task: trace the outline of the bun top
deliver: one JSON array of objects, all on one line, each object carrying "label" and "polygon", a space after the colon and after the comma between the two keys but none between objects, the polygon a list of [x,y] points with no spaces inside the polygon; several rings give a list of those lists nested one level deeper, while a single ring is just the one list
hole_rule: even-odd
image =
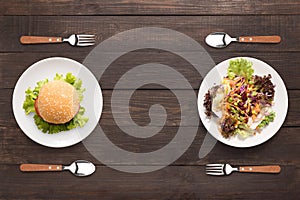
[{"label": "bun top", "polygon": [[77,113],[79,109],[79,103],[80,103],[77,91],[72,85],[64,81],[60,80],[55,80],[45,84],[40,90],[37,100],[36,100],[38,112],[37,112],[42,119],[47,122],[55,124],[63,124],[71,120]]}]

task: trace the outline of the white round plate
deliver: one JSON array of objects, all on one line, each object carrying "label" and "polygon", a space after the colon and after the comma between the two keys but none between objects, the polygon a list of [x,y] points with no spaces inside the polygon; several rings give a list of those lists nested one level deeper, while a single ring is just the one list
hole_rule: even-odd
[{"label": "white round plate", "polygon": [[[231,58],[222,62],[217,65],[207,74],[202,83],[199,90],[198,97],[198,109],[201,120],[205,127],[211,135],[219,141],[225,144],[235,147],[250,147],[258,145],[265,142],[275,135],[280,128],[284,122],[287,113],[288,107],[288,98],[287,91],[285,85],[283,81],[279,75],[271,66],[264,62],[260,60],[254,58],[248,57],[237,57],[235,58]],[[205,113],[205,109],[203,105],[204,97],[208,90],[210,88],[221,83],[221,81],[227,74],[227,69],[229,65],[229,61],[238,58],[244,58],[253,63],[254,73],[255,75],[259,75],[261,76],[271,74],[272,77],[271,80],[275,85],[275,89],[274,104],[272,108],[275,112],[276,116],[273,123],[272,121],[268,126],[263,129],[261,133],[257,133],[253,136],[243,139],[237,136],[231,137],[227,139],[222,136],[219,130],[219,124],[214,120],[208,119]]]},{"label": "white round plate", "polygon": [[[53,57],[38,61],[29,67],[21,76],[17,82],[13,94],[12,103],[14,116],[19,126],[28,137],[39,144],[50,147],[65,147],[70,146],[82,141],[84,139],[93,131],[99,121],[102,112],[103,102],[102,93],[98,82],[94,76],[85,66],[78,62],[68,58],[57,57]],[[25,99],[25,92],[28,87],[34,88],[37,82],[46,79],[53,80],[56,74],[56,73],[64,75],[69,72],[82,80],[82,87],[86,89],[83,100],[80,104],[85,108],[85,112],[84,116],[88,116],[89,120],[84,127],[61,132],[54,134],[47,134],[39,130],[35,124],[33,117],[33,113],[26,115],[23,107],[23,103]]]}]

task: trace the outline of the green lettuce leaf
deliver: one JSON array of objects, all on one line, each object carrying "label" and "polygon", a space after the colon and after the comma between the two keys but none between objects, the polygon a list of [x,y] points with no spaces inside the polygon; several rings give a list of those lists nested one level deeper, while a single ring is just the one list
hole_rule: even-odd
[{"label": "green lettuce leaf", "polygon": [[46,122],[40,117],[36,114],[34,115],[34,119],[35,123],[37,126],[42,132],[52,134],[57,133],[63,131],[67,131],[75,128],[79,126],[80,127],[82,127],[87,123],[88,119],[87,117],[83,116],[85,111],[86,110],[82,107],[81,106],[79,111],[72,120],[64,124],[51,124],[47,122]]},{"label": "green lettuce leaf", "polygon": [[47,80],[37,82],[36,86],[33,90],[29,87],[25,92],[26,95],[25,100],[23,103],[23,108],[25,111],[25,112],[27,116],[30,112],[31,113],[35,112],[34,103],[37,97],[42,86],[48,82],[48,79],[45,79]]},{"label": "green lettuce leaf", "polygon": [[256,130],[251,129],[247,124],[240,124],[237,129],[236,128],[234,133],[239,135],[237,136],[239,136],[244,139],[250,136],[254,135],[255,131]]},{"label": "green lettuce leaf", "polygon": [[228,71],[227,69],[227,74],[229,79],[233,79],[238,76],[240,76],[245,77],[247,81],[251,80],[252,76],[254,72],[254,70],[252,67],[252,63],[245,59],[241,58],[239,59],[231,60],[229,64]]},{"label": "green lettuce leaf", "polygon": [[[82,127],[88,122],[88,118],[84,116],[85,111],[84,107],[80,107],[79,111],[78,112],[71,121],[68,122],[64,124],[51,124],[45,121],[40,117],[36,114],[34,106],[34,103],[37,97],[42,86],[48,82],[49,82],[47,78],[45,80],[37,82],[37,83],[34,89],[28,88],[25,92],[26,95],[25,100],[23,103],[23,110],[24,108],[26,114],[35,113],[34,117],[34,121],[37,126],[42,132],[52,134],[57,133],[63,131],[67,131],[73,129],[77,127]],[[74,87],[78,93],[80,99],[80,103],[83,99],[83,93],[85,90],[82,86],[82,80],[76,77],[71,73],[67,73],[65,77],[61,74],[57,74],[54,78],[54,80],[62,80],[67,82],[74,86]]]},{"label": "green lettuce leaf", "polygon": [[63,75],[56,74],[55,80],[62,80],[66,81],[66,82],[71,84],[77,91],[78,92],[79,100],[82,101],[84,96],[83,95],[83,94],[85,90],[85,88],[82,88],[82,80],[77,78],[71,73],[67,73],[65,77],[61,76]]},{"label": "green lettuce leaf", "polygon": [[275,113],[273,110],[269,115],[265,116],[265,117],[258,126],[258,128],[262,128],[268,125],[269,123],[274,121],[275,117]]}]

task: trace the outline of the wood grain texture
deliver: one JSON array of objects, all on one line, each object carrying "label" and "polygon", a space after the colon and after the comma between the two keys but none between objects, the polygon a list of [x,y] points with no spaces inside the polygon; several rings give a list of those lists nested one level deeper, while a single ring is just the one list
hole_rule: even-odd
[{"label": "wood grain texture", "polygon": [[24,172],[28,172],[45,171],[62,171],[62,165],[45,164],[21,164],[20,166],[20,170]]},{"label": "wood grain texture", "polygon": [[281,169],[282,168],[278,165],[269,165],[267,166],[243,166],[239,167],[239,172],[256,173],[280,173]]},{"label": "wood grain texture", "polygon": [[[19,39],[20,35],[31,35],[48,36],[67,37],[74,33],[96,34],[96,44],[118,33],[131,29],[145,27],[159,27],[168,28],[185,34],[192,38],[209,50],[227,52],[261,52],[270,51],[274,52],[291,51],[300,51],[300,38],[297,36],[300,31],[300,18],[296,15],[259,15],[257,16],[162,16],[78,16],[75,18],[72,16],[0,16],[0,37],[6,38],[0,41],[1,48],[0,52],[10,52],[14,51],[21,52],[53,52],[62,53],[67,51],[88,52],[94,47],[80,48],[74,48],[68,44],[34,45],[29,46],[20,44]],[[262,44],[247,44],[233,43],[221,50],[210,48],[204,42],[204,38],[210,33],[219,31],[228,33],[233,37],[245,35],[279,35],[282,39],[281,43],[268,45]],[[160,39],[169,39],[169,34]],[[189,49],[182,49],[182,51],[189,51]]]},{"label": "wood grain texture", "polygon": [[279,36],[240,36],[238,40],[239,42],[244,43],[280,43],[281,39],[281,37]]},{"label": "wood grain texture", "polygon": [[[198,111],[197,102],[191,103],[187,95],[183,101],[186,110],[189,110],[194,116],[181,116],[180,105],[175,95],[170,90],[136,90],[134,93],[130,101],[129,110],[130,115],[134,122],[141,126],[145,126],[150,123],[149,110],[152,105],[158,104],[164,107],[168,116],[167,117],[165,126],[184,126],[193,127],[198,126],[194,121],[198,120]],[[16,123],[13,115],[11,102],[11,98],[7,98],[7,96],[11,97],[13,91],[10,89],[0,90],[3,95],[0,98],[0,106],[2,106],[2,110],[0,116],[0,126],[11,127],[15,127]],[[289,110],[283,126],[300,126],[300,121],[299,116],[300,108],[299,104],[300,94],[300,90],[289,90]],[[111,100],[112,90],[103,90],[103,109],[100,121],[101,124],[106,125],[116,125],[111,108]],[[120,91],[120,98],[115,99],[115,105],[123,108],[127,108],[126,101],[123,97],[133,92],[129,90]],[[123,126],[130,126],[130,120],[128,122],[126,113],[118,113],[117,118],[121,121]],[[158,117],[164,118],[164,112],[154,114]],[[183,95],[189,91],[180,90],[181,94]],[[189,120],[180,121],[185,118],[189,118]],[[195,96],[197,95],[197,91],[195,91]],[[199,125],[203,126],[200,121]]]},{"label": "wood grain texture", "polygon": [[[299,199],[300,171],[299,151],[300,133],[300,75],[299,70],[300,56],[300,5],[299,0],[252,1],[240,0],[160,0],[151,1],[141,0],[94,0],[90,1],[66,0],[20,0],[10,1],[0,0],[0,144],[0,199],[159,199],[293,199]],[[118,147],[131,152],[142,153],[154,151],[168,144],[176,134],[180,126],[187,128],[187,134],[197,126],[197,135],[188,150],[177,160],[169,166],[158,171],[141,174],[123,173],[108,167],[91,155],[82,142],[71,147],[56,149],[42,146],[29,139],[19,128],[14,118],[11,103],[13,89],[20,75],[32,64],[44,58],[56,56],[68,57],[82,63],[93,47],[75,48],[67,44],[33,45],[23,45],[18,41],[21,35],[32,35],[66,37],[74,33],[85,33],[96,34],[97,45],[115,35],[124,31],[144,27],[160,27],[175,30],[187,35],[203,46],[216,64],[231,57],[248,56],[257,58],[269,63],[280,75],[287,86],[289,98],[289,108],[287,117],[283,126],[268,142],[252,148],[233,148],[218,142],[211,152],[201,160],[197,157],[207,131],[201,123],[195,125],[197,115],[181,125],[180,109],[177,99],[171,91],[156,84],[148,84],[136,91],[132,97],[129,111],[133,121],[141,127],[150,124],[149,109],[153,104],[160,104],[166,109],[167,115],[166,123],[159,133],[147,139],[139,139],[126,134],[117,126],[112,114],[110,102],[114,86],[123,74],[138,65],[155,61],[169,66],[181,73],[190,83],[196,95],[203,78],[188,62],[176,55],[162,50],[146,49],[131,52],[117,59],[103,75],[99,81],[103,90],[104,108],[100,124],[107,137]],[[92,176],[84,178],[75,177],[69,172],[22,173],[19,169],[21,163],[55,163],[61,165],[67,165],[78,159],[85,159],[94,162],[98,170]],[[279,44],[249,44],[233,43],[223,49],[210,48],[203,41],[208,34],[217,31],[225,32],[234,37],[254,35],[280,35],[282,40]],[[281,174],[234,173],[225,177],[214,177],[205,175],[205,167],[206,163],[229,163],[235,166],[270,165],[281,165]],[[110,165],[136,165],[134,163],[109,160]],[[197,112],[197,102],[185,106]],[[129,93],[131,88],[123,88],[122,94]],[[145,165],[161,164],[148,160]],[[117,117],[125,120],[125,114],[119,113]],[[132,125],[124,123],[125,128],[133,129]],[[193,52],[188,48],[182,48],[183,52]],[[120,97],[116,101],[121,104],[125,101]],[[161,39],[166,40],[171,39],[165,34]],[[109,55],[116,52],[104,52]],[[189,100],[187,95],[185,102]]]},{"label": "wood grain texture", "polygon": [[62,38],[60,37],[53,37],[37,36],[21,36],[20,39],[20,43],[23,44],[35,44],[52,43],[60,43],[62,42]]},{"label": "wood grain texture", "polygon": [[274,14],[278,15],[287,14],[299,14],[300,7],[298,0],[288,0],[284,1],[280,0],[276,0],[271,2],[267,1],[255,1],[237,0],[233,1],[229,0],[224,0],[220,1],[216,0],[203,0],[199,1],[189,0],[157,0],[153,1],[141,0],[101,0],[86,1],[58,0],[53,1],[47,0],[38,0],[34,1],[26,0],[16,0],[12,2],[1,0],[0,15],[242,15],[256,15],[254,14],[267,15]]},{"label": "wood grain texture", "polygon": [[[143,64],[156,62],[167,65],[184,75],[191,85],[193,89],[198,90],[203,79],[203,77],[185,60],[177,55],[159,50],[151,50],[147,51],[136,51],[128,53],[126,55],[119,58],[105,71],[100,80],[100,85],[103,90],[112,90],[119,79],[128,71],[139,65]],[[210,55],[216,64],[221,62],[229,58],[240,56],[253,57],[265,61],[275,69],[279,73],[287,88],[293,90],[300,89],[300,73],[297,73],[300,61],[299,52],[239,52],[225,53],[222,51],[213,51],[209,50]],[[14,87],[19,77],[29,66],[38,61],[50,57],[55,57],[57,56],[70,58],[82,63],[84,59],[88,54],[88,52],[75,52],[69,51],[58,53],[53,51],[49,53],[37,53],[33,52],[15,53],[0,53],[0,66],[4,66],[0,68],[0,88],[10,89]],[[166,89],[158,85],[152,85],[146,85],[143,89]]]},{"label": "wood grain texture", "polygon": [[[198,155],[200,147],[203,142],[204,137],[207,132],[204,127],[199,127],[197,134],[193,142],[187,151],[177,160],[170,165],[178,166],[187,165],[185,166],[202,165],[209,163],[229,163],[236,166],[243,165],[272,165],[276,164],[284,166],[286,165],[299,166],[300,162],[298,158],[300,148],[297,140],[300,128],[283,128],[272,138],[268,142],[253,148],[248,148],[244,149],[231,147],[218,142],[211,152],[203,159],[199,160]],[[27,163],[43,163],[48,162],[66,165],[78,159],[83,159],[91,161],[97,165],[104,165],[91,155],[82,143],[70,147],[55,149],[42,146],[29,139],[19,128],[10,128],[0,127],[2,137],[0,157],[0,164],[7,165]],[[140,140],[124,133],[116,126],[101,125],[102,128],[109,139],[117,146],[128,151],[137,153],[150,152],[161,148],[169,143],[173,136],[177,133],[178,127],[166,127],[160,132],[147,140]],[[112,160],[107,162],[112,165],[134,165],[134,163],[127,162],[123,163]],[[150,159],[147,164],[163,164],[161,163],[154,163]]]},{"label": "wood grain texture", "polygon": [[[269,175],[236,173],[226,177],[214,177],[205,175],[205,166],[170,166],[162,170],[150,173],[142,174],[134,174],[122,173],[103,166],[97,166],[96,173],[89,177],[85,178],[74,177],[71,173],[67,172],[55,173],[51,172],[39,173],[23,173],[19,171],[17,165],[0,165],[0,177],[2,181],[0,188],[0,198],[5,200],[8,196],[11,199],[60,199],[64,198],[77,199],[83,199],[88,197],[92,199],[118,199],[121,197],[124,199],[220,199],[228,198],[233,199],[239,198],[246,199],[258,199],[262,198],[269,199],[284,199],[288,196],[291,199],[297,199],[297,192],[291,193],[291,191],[296,191],[299,181],[297,178],[298,168],[292,165],[288,165],[284,166],[281,173],[276,175]],[[22,196],[16,192],[16,188],[22,188]],[[239,188],[238,191],[232,191],[232,188]],[[22,184],[25,180],[27,184]],[[9,177],[5,176],[10,173]]]}]

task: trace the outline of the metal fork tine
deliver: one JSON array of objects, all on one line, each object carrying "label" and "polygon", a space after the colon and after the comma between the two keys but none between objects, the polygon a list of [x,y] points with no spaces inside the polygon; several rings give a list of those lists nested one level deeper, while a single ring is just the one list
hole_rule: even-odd
[{"label": "metal fork tine", "polygon": [[95,43],[95,40],[78,40],[78,43]]},{"label": "metal fork tine", "polygon": [[95,44],[95,35],[91,34],[79,34],[77,35],[78,41],[77,46],[91,46]]},{"label": "metal fork tine", "polygon": [[95,37],[78,37],[78,40],[87,40],[91,39],[95,40]]},{"label": "metal fork tine", "polygon": [[209,165],[206,165],[206,169],[223,169],[224,166],[222,165],[213,164]]},{"label": "metal fork tine", "polygon": [[95,41],[95,38],[78,38],[78,41]]},{"label": "metal fork tine", "polygon": [[217,176],[225,175],[223,170],[224,168],[224,164],[218,164],[214,163],[212,164],[206,164],[206,174],[209,175],[219,175]]},{"label": "metal fork tine", "polygon": [[219,173],[223,174],[223,172],[221,171],[215,170],[217,171],[206,171],[206,173],[215,173],[219,174]]},{"label": "metal fork tine", "polygon": [[78,43],[94,43],[96,41],[94,40],[79,40]]},{"label": "metal fork tine", "polygon": [[79,40],[83,39],[81,40],[90,39],[95,39],[95,37],[85,37],[81,36],[83,37],[78,37]]},{"label": "metal fork tine", "polygon": [[96,43],[79,43],[76,45],[81,46],[91,46],[95,44]]},{"label": "metal fork tine", "polygon": [[89,35],[83,34],[85,35],[78,35],[78,46],[87,46],[94,45],[95,43],[95,36],[93,35]]},{"label": "metal fork tine", "polygon": [[223,167],[206,167],[206,170],[223,170]]},{"label": "metal fork tine", "polygon": [[77,35],[78,37],[78,39],[87,39],[92,38],[90,39],[95,39],[95,35]]},{"label": "metal fork tine", "polygon": [[223,168],[217,168],[215,169],[206,169],[206,171],[223,171]]},{"label": "metal fork tine", "polygon": [[216,169],[220,170],[224,168],[222,167],[206,167],[206,169]]},{"label": "metal fork tine", "polygon": [[78,41],[78,44],[93,43],[95,43],[95,41],[93,40],[89,40],[91,41]]},{"label": "metal fork tine", "polygon": [[94,45],[96,40],[95,35],[91,34],[73,34],[71,35],[67,38],[63,38],[62,42],[68,42],[70,45],[75,46],[89,46]]},{"label": "metal fork tine", "polygon": [[208,175],[215,175],[220,176],[225,174],[221,173],[210,172],[205,173]]},{"label": "metal fork tine", "polygon": [[223,164],[207,164],[205,165],[209,167],[212,166],[212,167],[215,166],[219,166],[223,167],[225,165]]},{"label": "metal fork tine", "polygon": [[81,37],[95,37],[95,35],[91,34],[79,34],[76,36]]}]

